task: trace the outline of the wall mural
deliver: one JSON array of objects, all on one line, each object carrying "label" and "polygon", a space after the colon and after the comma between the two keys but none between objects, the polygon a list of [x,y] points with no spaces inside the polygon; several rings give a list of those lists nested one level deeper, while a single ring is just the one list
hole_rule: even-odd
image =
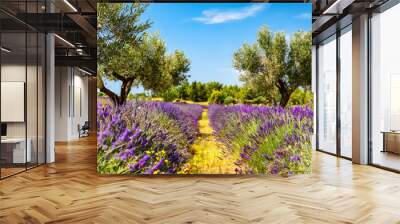
[{"label": "wall mural", "polygon": [[98,3],[98,106],[97,110],[98,128],[97,138],[98,146],[98,173],[105,174],[266,174],[287,176],[311,172],[311,137],[313,133],[313,98],[311,89],[311,4],[257,3],[180,4],[138,3],[132,4]]}]

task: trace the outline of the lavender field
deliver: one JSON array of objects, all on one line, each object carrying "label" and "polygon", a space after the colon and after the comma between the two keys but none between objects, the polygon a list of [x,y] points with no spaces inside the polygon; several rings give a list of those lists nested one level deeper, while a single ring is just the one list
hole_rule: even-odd
[{"label": "lavender field", "polygon": [[[311,138],[313,131],[313,94],[311,86],[311,61],[312,38],[310,23],[280,23],[291,16],[284,7],[277,9],[281,12],[272,16],[265,3],[221,4],[177,4],[173,7],[169,4],[142,4],[138,2],[134,4],[114,3],[98,3],[97,46],[98,133],[98,173],[105,174],[264,174],[287,176],[311,172]],[[269,15],[274,24],[263,23]],[[298,4],[299,10],[306,4]],[[238,17],[230,15],[247,15]]]},{"label": "lavender field", "polygon": [[285,109],[278,107],[242,105],[235,105],[227,106],[214,104],[206,106],[195,104],[145,101],[129,101],[122,106],[113,106],[113,104],[98,104],[98,172],[104,174],[216,174],[220,173],[233,174],[271,174],[284,176],[303,173],[309,173],[311,169],[311,160],[312,110],[306,106],[296,106]]}]

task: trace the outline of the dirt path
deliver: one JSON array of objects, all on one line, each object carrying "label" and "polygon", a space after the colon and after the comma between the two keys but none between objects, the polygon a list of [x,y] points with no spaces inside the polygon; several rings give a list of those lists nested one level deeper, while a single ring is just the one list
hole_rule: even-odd
[{"label": "dirt path", "polygon": [[224,174],[235,173],[235,167],[234,163],[236,159],[229,155],[224,155],[223,146],[217,142],[212,134],[212,129],[209,125],[208,114],[208,110],[204,108],[201,119],[199,121],[199,127],[200,135],[192,147],[194,151],[194,155],[192,159],[188,162],[187,167],[187,173],[194,174]]}]

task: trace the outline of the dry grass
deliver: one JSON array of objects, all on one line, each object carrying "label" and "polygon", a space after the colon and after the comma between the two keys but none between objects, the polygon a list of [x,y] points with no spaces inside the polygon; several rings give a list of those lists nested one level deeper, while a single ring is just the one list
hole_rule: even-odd
[{"label": "dry grass", "polygon": [[184,102],[190,104],[196,104],[204,106],[208,106],[210,104],[206,101],[207,102],[196,102],[189,100],[179,100],[180,102]]},{"label": "dry grass", "polygon": [[206,109],[202,112],[202,117],[199,122],[200,135],[196,141],[192,146],[192,150],[194,151],[194,157],[190,160],[186,166],[185,173],[196,174],[234,174],[235,167],[234,163],[237,159],[237,157],[225,153],[224,149],[222,144],[218,143],[212,135],[212,129],[209,125],[208,117],[207,114],[208,110]]}]

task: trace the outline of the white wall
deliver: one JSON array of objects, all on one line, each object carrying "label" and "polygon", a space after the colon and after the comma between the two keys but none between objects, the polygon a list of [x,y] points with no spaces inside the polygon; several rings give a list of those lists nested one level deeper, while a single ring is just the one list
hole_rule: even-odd
[{"label": "white wall", "polygon": [[[1,81],[12,81],[25,82],[26,68],[25,64],[21,65],[22,64],[3,64],[1,67]],[[7,137],[25,137],[25,122],[7,122]],[[7,108],[1,108],[1,110],[7,110]]]},{"label": "white wall", "polygon": [[69,104],[68,105],[69,97],[68,95],[69,91],[70,78],[67,72],[69,71],[68,67],[56,67],[55,70],[55,128],[55,141],[64,141],[68,140],[68,130]]},{"label": "white wall", "polygon": [[24,116],[25,108],[25,82],[7,82],[1,81],[1,108],[5,108],[1,110],[1,122],[24,122],[25,120]]},{"label": "white wall", "polygon": [[[44,84],[43,80],[44,76],[41,66],[31,65],[25,66],[25,63],[12,63],[8,62],[1,65],[2,82],[22,82],[26,84],[26,98],[22,103],[22,107],[18,108],[5,107],[4,104],[1,109],[3,113],[18,113],[12,110],[20,110],[17,112],[22,114],[22,118],[26,112],[27,117],[20,122],[5,122],[7,125],[7,137],[12,138],[24,138],[25,134],[29,140],[31,150],[32,162],[38,162],[35,160],[39,159],[38,163],[44,163],[45,156],[44,155],[45,145],[44,136],[45,132],[44,128],[45,124],[44,115]],[[6,90],[2,88],[2,98],[7,97],[3,91]],[[24,95],[24,89],[18,90],[20,94]]]},{"label": "white wall", "polygon": [[79,138],[78,125],[83,125],[85,121],[88,121],[88,78],[81,72],[77,69],[72,67],[56,67],[56,79],[55,86],[56,84],[55,99],[55,125],[56,129],[55,136],[55,141],[67,141]]},{"label": "white wall", "polygon": [[81,76],[84,74],[80,72],[81,71],[75,69],[74,72],[74,83],[73,81],[74,90],[73,92],[74,96],[72,96],[74,100],[73,104],[74,106],[72,112],[73,110],[73,115],[71,121],[71,128],[72,126],[71,134],[74,138],[78,137],[79,133],[78,132],[78,125],[83,125],[85,121],[88,121],[88,78],[85,76]]},{"label": "white wall", "polygon": [[26,73],[25,68],[26,70],[25,64],[21,65],[17,64],[3,64],[1,67],[2,81],[20,81],[25,82],[25,75]]}]

